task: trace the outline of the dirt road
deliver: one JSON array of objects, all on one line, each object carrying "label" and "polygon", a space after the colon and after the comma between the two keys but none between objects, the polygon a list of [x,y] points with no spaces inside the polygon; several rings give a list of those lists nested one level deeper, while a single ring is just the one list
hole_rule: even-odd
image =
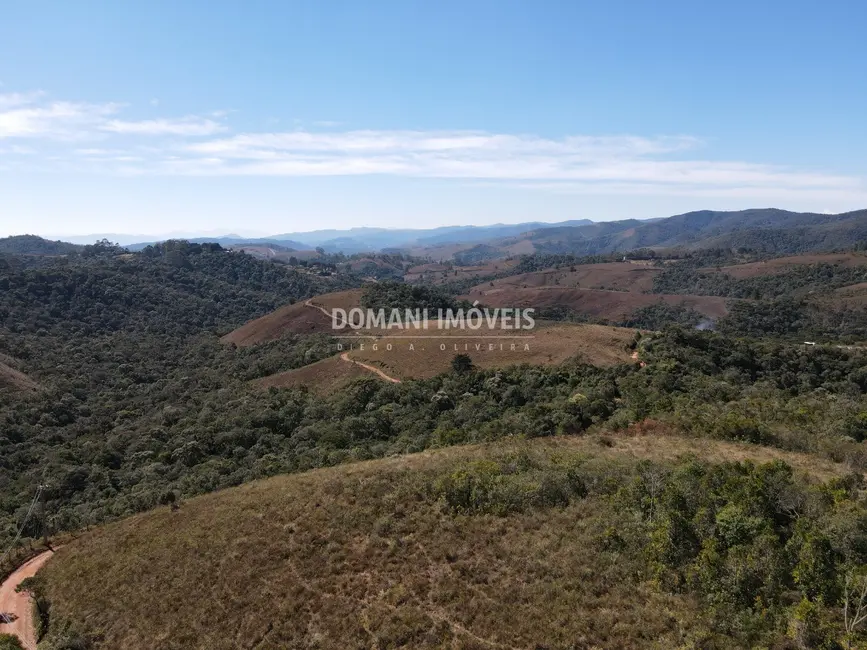
[{"label": "dirt road", "polygon": [[345,352],[339,357],[344,361],[355,364],[363,368],[376,374],[385,380],[394,383],[402,383],[399,379],[390,376],[378,368],[350,358],[348,353]]},{"label": "dirt road", "polygon": [[19,594],[15,592],[16,587],[25,579],[34,576],[37,572],[53,555],[53,551],[46,551],[30,560],[15,571],[0,586],[0,612],[13,620],[8,624],[0,623],[0,633],[17,635],[21,640],[25,650],[36,650],[37,646],[36,632],[34,628],[31,611],[31,600],[29,595],[25,593]]},{"label": "dirt road", "polygon": [[[376,374],[384,380],[394,383],[402,383],[399,379],[390,376],[381,370],[371,365],[350,358],[348,353],[345,352],[339,356],[344,361],[355,364],[367,370]],[[327,310],[320,306],[313,303],[311,299],[305,301],[305,306],[311,307],[317,309],[330,318],[331,318],[331,314]]]},{"label": "dirt road", "polygon": [[324,308],[319,305],[313,303],[311,299],[307,299],[304,304],[308,307],[311,307],[320,311],[330,319],[332,318],[332,314]]}]

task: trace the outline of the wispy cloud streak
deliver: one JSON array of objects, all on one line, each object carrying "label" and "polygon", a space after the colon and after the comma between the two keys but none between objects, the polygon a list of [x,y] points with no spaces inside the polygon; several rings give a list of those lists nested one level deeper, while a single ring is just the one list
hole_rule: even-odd
[{"label": "wispy cloud streak", "polygon": [[55,101],[38,92],[0,94],[0,142],[29,142],[26,150],[18,145],[0,147],[0,162],[13,165],[26,163],[29,169],[59,167],[92,173],[209,176],[347,176],[378,175],[459,180],[541,191],[574,193],[715,196],[769,198],[784,196],[844,197],[867,201],[865,179],[856,176],[747,161],[715,160],[702,139],[691,135],[571,135],[563,137],[469,131],[379,130],[336,130],[337,123],[319,123],[320,129],[273,132],[230,132],[225,112],[169,117],[151,114],[159,107],[150,101],[145,119],[125,119],[128,108],[122,104]]}]

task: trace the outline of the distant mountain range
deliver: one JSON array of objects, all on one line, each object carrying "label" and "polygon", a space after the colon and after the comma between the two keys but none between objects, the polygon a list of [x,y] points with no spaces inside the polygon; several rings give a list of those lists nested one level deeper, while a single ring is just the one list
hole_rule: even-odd
[{"label": "distant mountain range", "polygon": [[520,241],[526,249],[530,244],[535,252],[589,254],[606,253],[643,248],[749,248],[757,251],[782,254],[826,250],[851,247],[858,242],[867,240],[867,209],[839,214],[799,213],[770,208],[729,212],[711,211],[696,211],[650,222],[632,220],[600,223],[572,228],[555,228],[526,233],[518,238],[489,243],[507,250]]},{"label": "distant mountain range", "polygon": [[[431,229],[396,229],[361,227],[344,230],[335,229],[288,233],[259,238],[246,238],[235,236],[186,238],[196,243],[217,242],[224,246],[231,246],[243,244],[273,244],[297,250],[308,250],[321,247],[328,253],[342,252],[348,254],[380,251],[386,249],[404,249],[447,244],[472,243],[518,235],[527,231],[555,227],[573,227],[592,224],[587,218],[556,223],[530,222],[515,224],[496,224],[488,226],[448,226]],[[140,250],[154,241],[133,243],[126,246],[132,250]]]},{"label": "distant mountain range", "polygon": [[[849,248],[860,242],[867,242],[867,209],[837,214],[802,213],[769,208],[726,212],[704,210],[653,220],[632,219],[610,222],[594,222],[585,219],[556,223],[533,222],[484,226],[453,226],[430,229],[391,229],[362,227],[345,230],[322,230],[303,233],[289,233],[260,238],[234,236],[186,238],[196,243],[216,242],[226,247],[257,246],[279,247],[281,251],[310,251],[315,248],[348,254],[384,251],[399,251],[439,260],[453,259],[466,263],[523,254],[542,253],[600,254],[644,248],[747,248],[765,253],[786,254]],[[76,250],[71,244],[44,240],[30,235],[0,240],[0,253],[57,255]],[[126,245],[131,250],[140,250],[153,241]]]}]

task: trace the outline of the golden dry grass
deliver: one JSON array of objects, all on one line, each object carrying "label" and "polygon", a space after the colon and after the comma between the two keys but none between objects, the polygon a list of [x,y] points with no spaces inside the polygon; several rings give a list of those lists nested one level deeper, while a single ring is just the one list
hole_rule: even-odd
[{"label": "golden dry grass", "polygon": [[337,355],[303,367],[265,377],[254,381],[254,385],[264,388],[273,386],[280,388],[295,388],[306,387],[312,392],[323,395],[332,393],[342,388],[355,379],[363,377],[374,377],[377,376],[357,365],[344,361]]},{"label": "golden dry grass", "polygon": [[[466,331],[445,330],[433,332],[439,338],[423,339],[407,339],[385,336],[378,339],[351,343],[350,357],[380,367],[388,374],[401,379],[428,378],[449,370],[456,354],[468,354],[476,366],[482,368],[499,368],[517,364],[554,365],[576,357],[593,365],[608,366],[630,361],[630,353],[627,347],[634,337],[636,330],[598,325],[539,322],[534,330],[516,332],[517,336],[530,336],[534,338],[470,338]],[[348,351],[351,342],[344,341]]]},{"label": "golden dry grass", "polygon": [[[332,321],[325,313],[303,301],[292,304],[284,306],[258,319],[249,322],[222,337],[221,342],[228,344],[233,343],[239,347],[246,347],[278,339],[290,334],[332,333]],[[360,306],[361,290],[351,290],[320,295],[310,300],[312,305],[317,305],[327,310],[336,307],[349,308]]]},{"label": "golden dry grass", "polygon": [[542,439],[446,449],[274,478],[186,501],[176,513],[164,508],[89,532],[62,548],[45,570],[55,616],[67,618],[103,640],[97,647],[118,650],[333,648],[673,648],[682,645],[698,620],[695,605],[685,596],[662,594],[639,578],[640,560],[604,548],[603,532],[621,517],[602,497],[590,497],[563,507],[538,509],[505,517],[451,514],[425,496],[423,485],[467,462],[518,452],[557,463],[574,456],[608,471],[628,471],[635,458],[662,460],[688,453],[714,461],[750,458],[760,461],[780,457],[809,472],[836,474],[838,468],[799,456],[742,445],[648,435],[632,437],[610,435],[603,445],[598,437]]}]

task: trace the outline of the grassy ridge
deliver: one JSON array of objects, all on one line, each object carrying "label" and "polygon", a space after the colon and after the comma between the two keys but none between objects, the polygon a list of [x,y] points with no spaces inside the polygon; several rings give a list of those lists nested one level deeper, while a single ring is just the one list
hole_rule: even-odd
[{"label": "grassy ridge", "polygon": [[[709,462],[730,462],[750,458],[763,462],[786,459],[813,482],[842,474],[842,468],[799,455],[738,444],[645,436],[634,438],[560,438],[447,449],[269,479],[188,501],[175,511],[166,508],[91,531],[61,550],[44,572],[55,620],[70,620],[100,648],[125,649],[320,648],[458,647],[463,648],[591,647],[620,648],[733,647],[696,591],[661,588],[644,549],[655,525],[641,492],[650,468],[677,468],[683,455],[702,453]],[[780,635],[780,627],[772,622],[751,635]]]}]

